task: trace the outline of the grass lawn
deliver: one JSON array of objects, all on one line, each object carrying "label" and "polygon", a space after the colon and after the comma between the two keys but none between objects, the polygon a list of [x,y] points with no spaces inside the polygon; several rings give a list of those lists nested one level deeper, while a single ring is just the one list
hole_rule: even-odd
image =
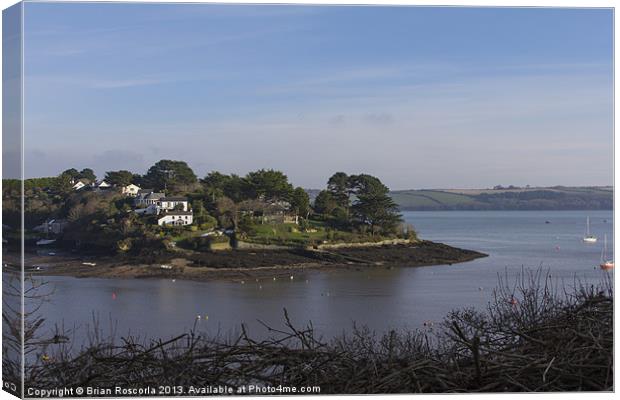
[{"label": "grass lawn", "polygon": [[[346,242],[351,243],[372,241],[385,239],[384,237],[376,236],[372,238],[368,236],[350,232],[331,229],[327,227],[323,221],[309,220],[310,228],[306,231],[301,231],[299,226],[294,224],[257,224],[253,226],[253,233],[247,237],[241,237],[240,240],[253,243],[292,246],[306,246],[325,242],[336,243]],[[171,228],[168,232],[168,238],[175,242],[181,242],[190,239],[198,237],[209,231],[205,230],[200,230],[192,231],[181,228]]]},{"label": "grass lawn", "polygon": [[276,243],[307,244],[313,241],[320,242],[327,240],[327,233],[324,227],[315,225],[311,228],[317,232],[303,232],[299,230],[299,226],[292,224],[263,224],[254,226],[255,233],[247,239],[250,241],[260,243]]},{"label": "grass lawn", "polygon": [[245,240],[251,242],[265,244],[290,245],[305,246],[312,244],[320,244],[326,241],[332,243],[338,243],[345,242],[350,243],[374,241],[386,238],[379,236],[372,238],[368,236],[340,230],[328,229],[322,221],[310,220],[311,231],[301,232],[298,225],[290,224],[267,224],[254,226],[255,233]]}]

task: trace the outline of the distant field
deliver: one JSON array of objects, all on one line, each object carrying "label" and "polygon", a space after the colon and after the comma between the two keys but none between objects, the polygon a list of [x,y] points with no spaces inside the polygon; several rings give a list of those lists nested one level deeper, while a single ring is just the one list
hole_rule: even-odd
[{"label": "distant field", "polygon": [[409,190],[407,191],[397,191],[391,192],[392,198],[400,205],[406,205],[430,207],[442,206],[445,207],[451,207],[468,204],[472,205],[477,202],[473,196],[461,194],[454,192],[431,190]]},{"label": "distant field", "polygon": [[566,192],[600,192],[602,193],[613,192],[613,186],[577,187],[553,186],[555,187],[532,187],[526,188],[504,189],[435,189],[432,191],[436,191],[452,193],[468,195],[476,195],[485,193],[490,194],[494,194],[508,192],[512,193],[525,192],[545,191]]},{"label": "distant field", "polygon": [[558,187],[515,188],[511,189],[469,189],[409,190],[395,191],[391,192],[392,197],[402,210],[532,210],[543,209],[547,210],[592,209],[613,209],[613,187]]}]

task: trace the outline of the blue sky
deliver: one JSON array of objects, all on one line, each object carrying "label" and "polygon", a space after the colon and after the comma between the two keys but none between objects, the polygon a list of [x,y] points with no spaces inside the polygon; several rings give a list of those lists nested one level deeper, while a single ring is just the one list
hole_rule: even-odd
[{"label": "blue sky", "polygon": [[25,10],[25,90],[26,176],[47,176],[70,167],[93,167],[99,175],[111,169],[128,169],[142,173],[160,158],[187,160],[200,177],[212,170],[241,173],[260,168],[283,169],[296,185],[318,189],[334,171],[375,174],[392,188],[490,187],[497,184],[534,185],[612,185],[613,136],[612,47],[612,11],[607,9],[553,9],[204,5],[27,3]]}]

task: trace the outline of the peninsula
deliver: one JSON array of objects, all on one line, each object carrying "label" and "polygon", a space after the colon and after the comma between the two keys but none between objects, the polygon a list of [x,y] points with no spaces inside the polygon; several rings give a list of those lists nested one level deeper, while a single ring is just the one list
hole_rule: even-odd
[{"label": "peninsula", "polygon": [[[284,172],[263,169],[240,176],[212,172],[200,180],[184,161],[160,160],[143,175],[124,170],[107,172],[104,179],[98,180],[91,169],[68,169],[56,177],[29,179],[24,182],[26,267],[32,273],[111,277],[169,277],[189,279],[242,278],[247,276],[290,274],[291,270],[436,265],[467,261],[485,255],[473,251],[458,249],[442,244],[419,240],[413,226],[405,224],[387,187],[377,178],[368,174],[349,175],[339,171],[330,177],[325,188],[312,201],[304,188],[292,186]],[[5,180],[3,188],[4,236],[10,249],[19,245],[20,197],[20,181]],[[5,258],[15,266],[18,260],[9,253]]]}]

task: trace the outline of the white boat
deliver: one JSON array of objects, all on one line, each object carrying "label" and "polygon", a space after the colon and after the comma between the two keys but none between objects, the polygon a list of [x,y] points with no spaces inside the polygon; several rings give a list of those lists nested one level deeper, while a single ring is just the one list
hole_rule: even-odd
[{"label": "white boat", "polygon": [[614,268],[614,264],[613,260],[609,260],[607,257],[607,237],[605,234],[604,239],[604,245],[601,254],[600,268],[606,270],[608,270]]},{"label": "white boat", "polygon": [[596,243],[597,241],[597,237],[591,234],[590,231],[590,226],[589,217],[587,217],[586,226],[586,234],[583,239],[583,242],[590,243]]}]

